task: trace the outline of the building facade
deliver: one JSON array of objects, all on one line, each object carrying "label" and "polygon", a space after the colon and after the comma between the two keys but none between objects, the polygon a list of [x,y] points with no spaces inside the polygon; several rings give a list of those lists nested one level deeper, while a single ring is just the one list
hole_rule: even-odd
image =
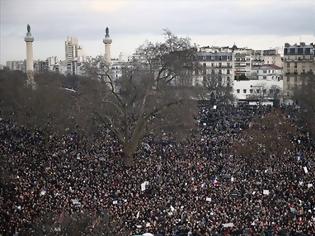
[{"label": "building facade", "polygon": [[251,102],[272,102],[282,94],[283,86],[283,81],[281,80],[244,80],[242,81],[234,81],[233,89],[233,93],[238,102],[246,102],[244,101]]},{"label": "building facade", "polygon": [[260,80],[275,80],[279,81],[283,79],[283,72],[282,68],[277,66],[273,64],[265,64],[258,67],[256,67],[257,79]]},{"label": "building facade", "polygon": [[6,63],[6,67],[10,70],[16,70],[21,71],[25,73],[26,71],[26,60],[22,60],[18,61],[7,61]]},{"label": "building facade", "polygon": [[284,95],[289,98],[293,95],[294,89],[298,86],[302,85],[305,81],[302,76],[309,72],[314,73],[315,71],[315,45],[312,43],[308,45],[301,42],[300,44],[296,44],[292,45],[286,43],[284,49],[284,57],[283,59],[284,65],[283,69],[284,77],[283,81],[284,85]]},{"label": "building facade", "polygon": [[79,46],[78,41],[78,39],[74,37],[68,37],[66,41],[65,42],[65,58],[67,69],[67,74],[76,74],[78,63],[82,61],[83,54],[83,50],[81,46]]},{"label": "building facade", "polygon": [[204,85],[206,84],[206,80],[218,80],[219,83],[223,85],[232,85],[234,77],[233,62],[233,53],[231,48],[227,47],[204,47],[199,49],[198,56],[198,61],[201,65],[202,68],[200,73],[195,81],[195,84]]}]

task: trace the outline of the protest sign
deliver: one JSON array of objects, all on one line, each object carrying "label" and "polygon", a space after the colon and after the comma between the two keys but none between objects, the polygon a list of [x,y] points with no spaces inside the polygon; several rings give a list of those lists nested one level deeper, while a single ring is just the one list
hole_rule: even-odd
[{"label": "protest sign", "polygon": [[224,223],[226,224],[222,224],[224,228],[231,227],[235,226],[234,225],[233,223]]},{"label": "protest sign", "polygon": [[149,185],[149,181],[144,181],[141,185],[141,191],[145,191],[148,185]]},{"label": "protest sign", "polygon": [[263,194],[265,195],[269,195],[270,193],[270,191],[268,190],[263,190]]}]

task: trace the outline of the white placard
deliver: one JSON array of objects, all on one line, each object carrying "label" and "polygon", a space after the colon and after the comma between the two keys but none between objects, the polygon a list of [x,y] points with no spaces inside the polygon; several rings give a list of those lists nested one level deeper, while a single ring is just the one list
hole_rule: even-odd
[{"label": "white placard", "polygon": [[210,197],[206,197],[206,201],[209,202],[211,202],[212,199]]},{"label": "white placard", "polygon": [[263,194],[265,195],[269,195],[270,193],[270,191],[268,190],[263,190]]},{"label": "white placard", "polygon": [[229,227],[233,227],[235,225],[232,223],[227,223],[223,224],[224,229],[225,228]]},{"label": "white placard", "polygon": [[306,166],[304,167],[303,168],[303,169],[306,175],[307,173],[308,175],[308,170]]},{"label": "white placard", "polygon": [[141,185],[141,191],[145,191],[147,186],[148,184],[149,186],[149,181],[144,181]]}]

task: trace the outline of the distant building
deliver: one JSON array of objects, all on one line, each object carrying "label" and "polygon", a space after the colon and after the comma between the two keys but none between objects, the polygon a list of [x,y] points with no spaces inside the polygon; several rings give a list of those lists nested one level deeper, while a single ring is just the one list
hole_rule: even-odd
[{"label": "distant building", "polygon": [[233,94],[239,103],[240,102],[271,102],[271,103],[282,94],[283,86],[283,81],[281,80],[245,80],[241,81],[234,81],[233,88]]},{"label": "distant building", "polygon": [[232,85],[234,76],[233,63],[233,56],[232,49],[228,47],[220,48],[222,47],[202,47],[198,53],[198,60],[202,67],[202,71],[200,76],[199,74],[199,80],[195,82],[201,85],[205,80],[210,79],[217,79],[223,85]]},{"label": "distant building", "polygon": [[283,62],[280,54],[279,54],[277,49],[269,49],[267,50],[254,50],[252,53],[251,65],[252,67],[253,68],[257,66],[261,66],[266,64],[271,65],[275,65],[279,67],[283,67]]},{"label": "distant building", "polygon": [[284,49],[284,56],[283,60],[284,64],[283,70],[284,76],[283,84],[284,82],[284,95],[288,97],[292,96],[294,88],[295,88],[305,82],[303,78],[303,74],[310,72],[315,73],[315,45],[312,43],[308,45],[302,42],[300,44],[296,44],[292,45],[286,43]]},{"label": "distant building", "polygon": [[283,73],[282,68],[272,64],[267,64],[260,66],[256,68],[257,75],[257,79],[260,80],[273,80],[282,81],[282,79]]},{"label": "distant building", "polygon": [[58,72],[59,72],[59,61],[57,56],[52,56],[47,58],[48,68],[49,71]]},{"label": "distant building", "polygon": [[34,61],[34,71],[38,73],[42,73],[50,71],[49,70],[48,60],[43,61],[41,60],[36,60],[38,61]]},{"label": "distant building", "polygon": [[113,78],[113,79],[117,79],[121,77],[123,72],[123,68],[125,64],[125,62],[121,59],[123,58],[118,58],[120,59],[111,59],[111,71]]},{"label": "distant building", "polygon": [[275,65],[282,68],[283,66],[283,62],[281,56],[276,49],[271,49],[267,50],[263,50],[262,52],[263,54],[263,58],[264,64]]},{"label": "distant building", "polygon": [[68,37],[66,41],[65,42],[65,59],[67,67],[67,72],[65,73],[72,74],[76,74],[78,65],[78,62],[80,62],[84,60],[83,57],[84,57],[83,52],[83,50],[80,45],[79,47],[78,40],[78,39],[74,37]]},{"label": "distant building", "polygon": [[26,60],[21,60],[19,61],[7,61],[6,63],[6,67],[10,70],[16,70],[24,72],[26,72]]},{"label": "distant building", "polygon": [[233,61],[234,79],[236,79],[236,80],[243,77],[246,77],[250,78],[252,74],[252,62],[254,50],[245,48],[240,48],[234,47],[233,54]]}]

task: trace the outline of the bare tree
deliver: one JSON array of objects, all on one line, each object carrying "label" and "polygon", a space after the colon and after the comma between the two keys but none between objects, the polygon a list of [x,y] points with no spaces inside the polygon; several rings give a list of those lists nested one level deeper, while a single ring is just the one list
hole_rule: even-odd
[{"label": "bare tree", "polygon": [[203,81],[206,92],[205,90],[206,99],[209,99],[217,104],[230,104],[234,101],[233,90],[232,86],[229,84],[225,84],[220,75],[216,74],[204,74],[204,79]]},{"label": "bare tree", "polygon": [[308,73],[303,75],[301,79],[302,83],[300,87],[296,87],[293,98],[296,102],[302,109],[300,115],[301,121],[302,121],[305,128],[314,138],[315,136],[315,119],[314,121],[315,113],[315,74],[311,72]]},{"label": "bare tree", "polygon": [[196,69],[195,55],[196,51],[190,44],[189,39],[177,37],[167,30],[165,32],[165,42],[161,43],[154,43],[148,42],[138,48],[132,60],[124,66],[123,72],[123,76],[117,80],[112,77],[110,68],[99,58],[85,65],[85,70],[88,77],[93,78],[107,85],[108,89],[104,93],[102,104],[106,111],[103,113],[95,112],[96,116],[110,127],[122,145],[127,163],[132,163],[132,159],[137,150],[138,146],[145,135],[151,133],[157,134],[172,129],[173,133],[175,128],[179,131],[189,130],[193,122],[193,118],[196,107],[195,101],[197,94],[191,85],[193,71]]},{"label": "bare tree", "polygon": [[38,129],[48,129],[56,131],[61,131],[67,128],[72,128],[74,123],[73,121],[74,105],[74,100],[70,93],[62,87],[62,82],[63,76],[53,73],[38,74],[35,78],[37,89],[35,90],[29,87],[24,86],[26,78],[25,74],[21,74],[16,72],[2,72],[0,80],[0,105],[2,116],[5,118],[11,119],[26,127]]}]

